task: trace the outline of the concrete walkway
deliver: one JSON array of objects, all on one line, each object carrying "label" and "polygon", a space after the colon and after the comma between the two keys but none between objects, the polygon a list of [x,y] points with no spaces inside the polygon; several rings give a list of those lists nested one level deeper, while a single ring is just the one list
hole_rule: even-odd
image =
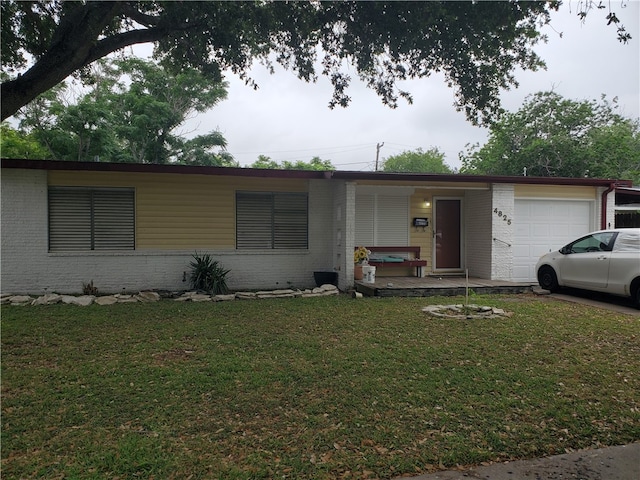
[{"label": "concrete walkway", "polygon": [[599,449],[582,450],[566,454],[531,460],[523,460],[477,467],[465,470],[446,471],[414,477],[408,480],[516,480],[524,479],[543,480],[640,480],[640,443],[633,444]]}]

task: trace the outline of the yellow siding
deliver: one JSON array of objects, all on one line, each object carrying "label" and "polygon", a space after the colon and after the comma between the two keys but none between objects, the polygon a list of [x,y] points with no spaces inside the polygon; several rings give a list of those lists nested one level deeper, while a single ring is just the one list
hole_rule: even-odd
[{"label": "yellow siding", "polygon": [[235,194],[237,190],[303,192],[307,191],[307,181],[303,179],[270,179],[268,183],[261,178],[172,174],[152,174],[113,172],[84,172],[50,171],[48,184],[54,186],[117,187],[134,187],[136,192],[136,249],[178,250],[204,248],[235,249]]},{"label": "yellow siding", "polygon": [[[429,190],[416,190],[414,194],[410,198],[410,222],[412,223],[414,217],[425,217],[429,219],[429,226],[423,229],[422,227],[417,228],[410,225],[410,245],[421,247],[421,258],[428,261],[427,266],[424,271],[432,271],[432,227],[433,223],[432,212],[433,204],[432,199],[433,191]],[[425,199],[430,202],[430,206],[425,206]]]},{"label": "yellow siding", "polygon": [[595,200],[597,196],[597,187],[587,186],[571,186],[549,185],[514,185],[514,194],[515,198],[545,198],[572,199]]}]

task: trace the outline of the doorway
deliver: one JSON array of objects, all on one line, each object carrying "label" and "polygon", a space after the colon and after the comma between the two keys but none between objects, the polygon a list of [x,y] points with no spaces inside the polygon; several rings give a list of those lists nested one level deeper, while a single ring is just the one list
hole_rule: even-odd
[{"label": "doorway", "polygon": [[439,272],[458,272],[462,270],[461,252],[462,250],[462,234],[461,213],[462,199],[458,198],[434,198],[434,217],[435,219],[433,232],[434,236],[434,271]]}]

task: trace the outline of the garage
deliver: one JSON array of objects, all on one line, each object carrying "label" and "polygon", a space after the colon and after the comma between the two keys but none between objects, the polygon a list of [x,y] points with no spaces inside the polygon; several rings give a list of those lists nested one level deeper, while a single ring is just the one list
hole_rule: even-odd
[{"label": "garage", "polygon": [[514,207],[514,227],[513,270],[513,280],[520,282],[536,282],[535,266],[539,257],[543,254],[559,248],[574,239],[593,230],[592,225],[594,202],[587,200],[516,199]]}]

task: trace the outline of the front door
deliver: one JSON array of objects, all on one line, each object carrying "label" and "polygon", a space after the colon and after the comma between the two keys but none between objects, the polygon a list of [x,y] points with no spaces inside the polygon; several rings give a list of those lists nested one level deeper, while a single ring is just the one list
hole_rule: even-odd
[{"label": "front door", "polygon": [[434,199],[435,216],[434,235],[434,270],[438,271],[457,270],[462,270],[461,255],[461,199]]}]

